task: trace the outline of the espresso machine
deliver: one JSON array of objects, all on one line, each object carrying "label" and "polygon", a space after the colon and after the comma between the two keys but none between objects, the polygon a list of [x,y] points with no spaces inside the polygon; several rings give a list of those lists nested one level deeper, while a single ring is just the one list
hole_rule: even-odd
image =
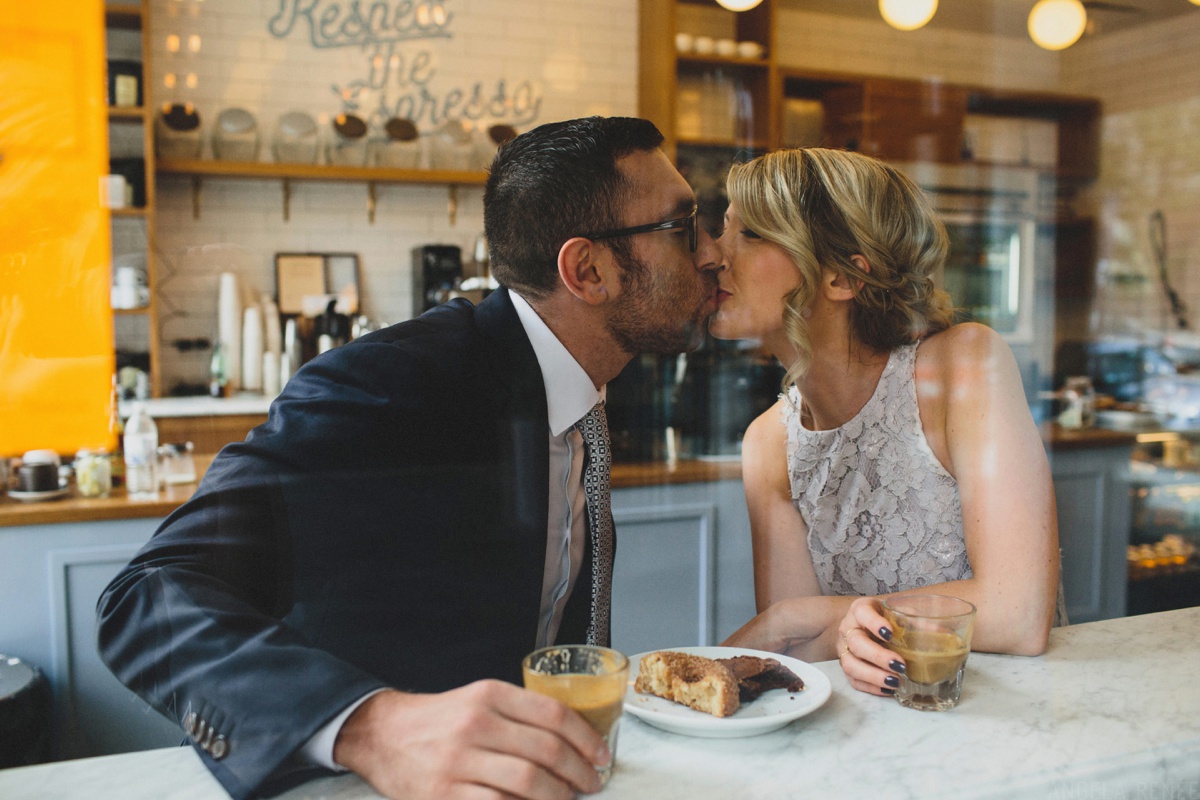
[{"label": "espresso machine", "polygon": [[418,316],[428,310],[447,301],[462,279],[463,269],[461,248],[454,245],[423,245],[413,249],[413,265],[412,269],[413,283],[412,291],[413,303],[413,317]]}]

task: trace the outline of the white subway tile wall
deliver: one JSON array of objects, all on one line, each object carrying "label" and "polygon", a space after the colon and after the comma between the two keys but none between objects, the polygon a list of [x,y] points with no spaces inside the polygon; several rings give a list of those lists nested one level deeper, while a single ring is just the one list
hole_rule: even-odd
[{"label": "white subway tile wall", "polygon": [[[211,133],[219,112],[241,106],[256,116],[261,139],[258,160],[272,161],[271,141],[280,115],[296,109],[314,117],[326,139],[332,118],[355,102],[376,136],[391,113],[414,117],[422,134],[461,114],[479,85],[479,106],[504,93],[509,105],[481,117],[476,124],[511,123],[521,132],[543,122],[592,114],[633,115],[637,108],[637,0],[444,0],[427,6],[447,12],[446,37],[335,46],[371,38],[352,25],[342,28],[354,4],[347,0],[318,0],[310,16],[289,17],[290,10],[313,5],[282,0],[156,0],[151,4],[155,103],[191,102],[201,114],[205,142],[202,157],[212,158]],[[455,244],[468,256],[482,228],[482,188],[459,187],[455,222],[448,214],[449,190],[446,186],[378,185],[375,224],[369,223],[367,184],[292,181],[290,221],[283,221],[283,193],[280,181],[204,179],[200,192],[201,214],[194,220],[191,178],[159,175],[156,219],[164,390],[181,383],[205,383],[208,361],[196,352],[178,353],[170,342],[215,335],[217,276],[225,270],[238,273],[248,299],[275,292],[274,253],[290,251],[353,252],[359,254],[363,312],[380,321],[395,322],[411,317],[411,250],[421,244]],[[414,28],[416,3],[387,0],[381,4],[356,4],[361,8],[387,6],[390,16],[376,19],[376,40]],[[123,344],[136,347],[136,334],[122,329]],[[322,15],[336,9],[336,23],[321,25]],[[178,36],[178,49],[168,49],[170,35]]]},{"label": "white subway tile wall", "polygon": [[1151,242],[1149,218],[1154,211],[1161,211],[1165,222],[1166,266],[1170,282],[1188,307],[1193,330],[1200,328],[1200,61],[1195,57],[1200,40],[1200,12],[1199,8],[1179,16],[1095,39],[1085,39],[1062,54],[1063,91],[1098,97],[1103,103],[1100,177],[1089,194],[1099,223],[1097,292],[1078,327],[1080,334],[1111,335],[1157,331],[1170,324],[1166,298],[1158,277],[1158,262]]},{"label": "white subway tile wall", "polygon": [[[378,53],[371,47],[326,47],[319,26],[311,36],[304,18],[280,39],[267,26],[292,0],[156,0],[153,4],[155,101],[191,101],[201,111],[207,136],[220,109],[241,106],[257,115],[264,142],[259,159],[270,160],[269,140],[279,115],[295,109],[317,116],[322,127],[344,107],[334,88],[354,94],[357,84],[386,73],[385,91],[359,91],[364,115],[378,110],[382,94],[391,102],[425,84],[441,108],[455,89],[470,90],[479,82],[485,96],[526,85],[517,107],[541,100],[535,120],[498,119],[525,129],[538,122],[589,114],[634,114],[637,107],[637,0],[542,0],[516,3],[503,0],[445,0],[450,38],[403,43]],[[1081,309],[1080,324],[1095,328],[1115,294],[1105,289],[1105,272],[1154,274],[1145,219],[1150,211],[1162,208],[1167,221],[1168,265],[1188,304],[1200,312],[1200,207],[1200,65],[1193,55],[1200,36],[1200,12],[1082,42],[1059,54],[1041,50],[1024,37],[1003,38],[931,28],[904,34],[872,21],[780,9],[777,60],[781,66],[1097,96],[1104,102],[1101,178],[1085,201],[1100,218],[1101,282],[1091,307]],[[282,220],[282,192],[279,182],[205,180],[201,193],[202,217],[193,220],[190,180],[165,176],[159,179],[158,241],[164,341],[213,334],[217,273],[235,270],[252,293],[274,292],[273,254],[286,250],[353,251],[361,255],[364,310],[371,316],[393,323],[411,315],[411,249],[425,243],[455,243],[467,251],[482,228],[481,190],[459,190],[457,223],[448,221],[446,187],[380,186],[375,225],[367,223],[367,187],[355,184],[293,183],[290,222]],[[678,6],[680,30],[716,38],[732,37],[731,15],[684,2]],[[1142,318],[1157,316],[1162,293],[1149,281],[1117,298]],[[178,358],[167,348],[164,386],[203,379],[203,364]],[[349,1],[319,0],[314,19],[326,8],[349,9]],[[430,106],[416,103],[419,128],[428,131]],[[180,50],[168,52],[166,36],[179,35]],[[188,51],[190,36],[200,36],[199,52]],[[167,73],[176,75],[174,91],[163,88]]]}]

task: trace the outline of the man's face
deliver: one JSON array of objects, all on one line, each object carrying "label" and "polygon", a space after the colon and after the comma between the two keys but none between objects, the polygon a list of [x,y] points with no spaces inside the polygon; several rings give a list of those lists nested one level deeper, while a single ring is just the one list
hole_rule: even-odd
[{"label": "man's face", "polygon": [[[702,344],[709,315],[715,310],[717,251],[710,237],[700,230],[695,254],[690,251],[688,233],[682,228],[637,234],[629,237],[633,263],[622,263],[621,289],[606,323],[609,333],[626,353],[677,353],[695,349]],[[661,150],[635,152],[618,160],[618,167],[632,186],[631,199],[622,212],[623,228],[677,219],[692,214],[696,200],[690,187]]]}]

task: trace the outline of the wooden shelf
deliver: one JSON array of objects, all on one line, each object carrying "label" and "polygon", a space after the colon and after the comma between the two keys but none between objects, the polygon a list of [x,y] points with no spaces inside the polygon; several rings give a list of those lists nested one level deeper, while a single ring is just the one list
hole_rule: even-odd
[{"label": "wooden shelf", "polygon": [[131,218],[145,218],[147,214],[146,208],[136,207],[110,208],[110,214],[112,217]]},{"label": "wooden shelf", "polygon": [[130,30],[140,30],[143,23],[142,6],[137,3],[118,3],[105,5],[105,21],[107,27]]},{"label": "wooden shelf", "polygon": [[188,160],[160,159],[156,168],[158,173],[203,177],[258,179],[279,179],[324,181],[461,185],[484,185],[488,174],[483,171],[423,170],[299,164],[289,164],[258,162],[236,162],[213,160]]},{"label": "wooden shelf", "polygon": [[107,108],[110,121],[119,122],[126,122],[142,124],[146,119],[146,108],[139,106],[111,106]]},{"label": "wooden shelf", "polygon": [[738,149],[767,150],[770,146],[764,141],[742,141],[734,140],[681,137],[676,140],[679,147],[694,147],[721,148],[733,150]]},{"label": "wooden shelf", "polygon": [[697,67],[728,66],[742,68],[748,67],[755,68],[767,68],[771,65],[767,58],[745,58],[734,56],[729,57],[717,55],[705,55],[688,53],[679,55],[677,60],[680,67],[688,67],[693,66]]}]

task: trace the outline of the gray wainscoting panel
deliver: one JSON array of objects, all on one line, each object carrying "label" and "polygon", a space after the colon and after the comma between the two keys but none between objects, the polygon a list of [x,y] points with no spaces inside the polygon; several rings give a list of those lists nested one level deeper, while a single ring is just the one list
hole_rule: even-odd
[{"label": "gray wainscoting panel", "polygon": [[68,758],[102,755],[176,745],[185,737],[178,726],[160,715],[120,683],[101,660],[97,651],[95,609],[98,598],[109,582],[137,551],[140,545],[129,544],[49,550],[46,555],[50,590],[51,654],[49,671],[57,697],[59,755]]}]

